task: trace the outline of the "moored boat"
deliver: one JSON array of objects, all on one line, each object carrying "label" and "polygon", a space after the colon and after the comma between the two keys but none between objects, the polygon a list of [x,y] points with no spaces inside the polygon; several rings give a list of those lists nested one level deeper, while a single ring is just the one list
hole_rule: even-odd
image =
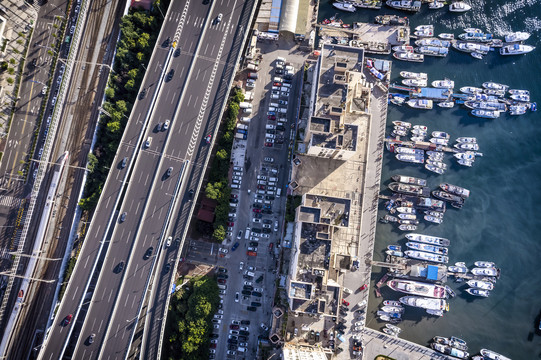
[{"label": "moored boat", "polygon": [[436,217],[429,215],[424,215],[424,220],[437,224],[441,224],[443,221],[443,219],[441,218]]},{"label": "moored boat", "polygon": [[382,25],[408,25],[409,22],[407,18],[398,16],[396,15],[379,15],[375,17],[375,22]]},{"label": "moored boat", "polygon": [[392,47],[392,50],[396,52],[403,53],[411,53],[414,51],[414,47],[409,45],[402,45],[400,46],[396,46]]},{"label": "moored boat", "polygon": [[387,248],[388,250],[395,251],[401,251],[401,246],[397,245],[388,245]]},{"label": "moored boat", "polygon": [[435,56],[444,57],[448,55],[448,48],[444,47],[428,46],[422,46],[415,49],[416,52],[427,56]]},{"label": "moored boat", "polygon": [[458,149],[471,151],[475,151],[479,150],[479,145],[476,143],[457,143],[453,145],[455,146],[454,147]]},{"label": "moored boat", "polygon": [[441,102],[437,103],[437,106],[444,108],[453,108],[455,104],[455,102],[453,101],[443,101],[445,102]]},{"label": "moored boat", "polygon": [[406,234],[406,238],[411,241],[414,241],[429,244],[441,246],[445,246],[446,247],[450,245],[450,241],[449,240],[445,238],[437,237],[426,235],[415,233],[409,233],[411,234]]},{"label": "moored boat", "polygon": [[411,123],[402,121],[392,121],[393,125],[403,127],[407,129],[411,128]]},{"label": "moored boat", "polygon": [[446,295],[444,286],[439,285],[426,283],[410,280],[399,279],[395,279],[387,282],[387,286],[389,286],[392,290],[412,295],[424,296],[434,298],[445,298]]},{"label": "moored boat", "polygon": [[505,42],[519,42],[527,40],[530,36],[530,34],[526,32],[515,32],[513,33],[507,34],[505,37]]},{"label": "moored boat", "polygon": [[493,40],[493,38],[492,34],[488,34],[475,32],[469,32],[458,35],[459,39],[464,41],[483,42],[489,42]]},{"label": "moored boat", "polygon": [[400,319],[401,317],[401,313],[393,312],[388,312],[381,310],[379,310],[375,313],[379,316],[387,316],[391,318]]},{"label": "moored boat", "polygon": [[472,274],[482,276],[491,276],[493,277],[498,276],[499,272],[496,268],[484,268],[476,267],[471,270]]},{"label": "moored boat", "polygon": [[425,169],[426,169],[437,174],[443,174],[445,171],[445,169],[438,167],[434,165],[428,163],[424,165]]},{"label": "moored boat", "polygon": [[392,250],[388,250],[384,252],[386,253],[386,254],[391,256],[402,257],[404,256],[404,253],[401,251]]},{"label": "moored boat", "polygon": [[420,99],[411,99],[406,102],[409,107],[420,109],[424,109],[428,110],[433,108],[433,102],[432,100]]},{"label": "moored boat", "polygon": [[[409,79],[422,79],[427,80],[427,73],[420,73],[404,71],[401,71],[400,74],[401,77]],[[413,52],[413,47],[411,47],[412,49]]]},{"label": "moored boat", "polygon": [[424,60],[424,55],[422,54],[418,54],[411,52],[395,52],[392,56],[399,60],[415,62],[423,62]]},{"label": "moored boat", "polygon": [[488,290],[479,289],[475,288],[469,288],[464,291],[468,292],[471,295],[483,297],[487,297],[490,295],[490,291]]},{"label": "moored boat", "polygon": [[490,282],[479,280],[471,280],[467,281],[468,286],[475,288],[486,290],[493,290],[494,286],[494,284]]},{"label": "moored boat", "polygon": [[417,218],[415,214],[407,213],[400,213],[397,215],[399,219],[404,220],[416,220]]},{"label": "moored boat", "polygon": [[470,161],[474,161],[475,159],[476,153],[472,151],[465,151],[463,152],[459,152],[454,154],[453,156],[458,159],[462,159]]},{"label": "moored boat", "polygon": [[481,53],[475,52],[471,52],[470,55],[475,58],[479,60],[482,60],[483,58],[483,54]]},{"label": "moored boat", "polygon": [[415,225],[409,225],[403,224],[398,226],[399,230],[404,231],[413,231],[417,230],[417,226]]},{"label": "moored boat", "polygon": [[351,3],[347,2],[334,2],[332,5],[336,8],[343,11],[350,12],[355,12],[356,10],[356,9]]},{"label": "moored boat", "polygon": [[462,13],[471,10],[471,6],[464,2],[460,1],[456,2],[454,2],[449,5],[449,11],[451,12]]},{"label": "moored boat", "polygon": [[439,145],[447,146],[449,141],[448,139],[438,138],[431,138],[429,141],[434,144]]},{"label": "moored boat", "polygon": [[403,85],[414,87],[426,87],[427,85],[427,80],[421,79],[403,79],[402,82]]},{"label": "moored boat", "polygon": [[453,40],[454,38],[454,34],[448,33],[441,33],[437,36],[440,38],[446,40]]},{"label": "moored boat", "polygon": [[[403,330],[398,327],[390,324],[386,324],[385,327],[395,332],[395,333],[399,333]],[[399,304],[397,305],[401,305],[401,303],[400,302],[395,302]]]},{"label": "moored boat", "polygon": [[469,357],[469,353],[463,351],[452,347],[448,345],[444,345],[437,343],[432,343],[431,346],[434,350],[446,355],[452,356],[459,359],[468,359]]},{"label": "moored boat", "polygon": [[489,268],[495,268],[495,264],[494,262],[482,261],[477,261],[473,263],[475,264],[474,265],[478,267]]},{"label": "moored boat", "polygon": [[388,313],[403,313],[405,309],[404,308],[401,304],[400,306],[383,306],[380,310]]},{"label": "moored boat", "polygon": [[495,352],[491,350],[485,349],[481,349],[480,354],[487,359],[494,360],[511,360],[511,359],[507,357]]},{"label": "moored boat", "polygon": [[422,251],[429,252],[442,255],[448,255],[448,250],[446,247],[442,247],[434,245],[415,242],[407,242],[406,245],[408,248],[417,250]]},{"label": "moored boat", "polygon": [[393,300],[384,300],[383,303],[383,305],[388,306],[400,306],[403,304],[399,301]]},{"label": "moored boat", "polygon": [[456,139],[457,142],[462,143],[477,143],[477,139],[474,137],[460,137]]},{"label": "moored boat", "polygon": [[454,88],[454,81],[447,79],[443,79],[445,80],[436,80],[431,83],[432,86],[436,88],[441,88],[450,89]]},{"label": "moored boat", "polygon": [[467,273],[468,271],[467,267],[463,266],[456,266],[456,263],[454,266],[450,266],[448,267],[448,271],[452,273],[463,274]]},{"label": "moored boat", "polygon": [[441,161],[436,160],[431,158],[428,158],[426,162],[428,165],[432,165],[442,169],[445,170],[447,169],[447,165]]},{"label": "moored boat", "polygon": [[526,105],[510,105],[509,108],[509,114],[512,115],[521,115],[525,114],[528,108]]},{"label": "moored boat", "polygon": [[526,102],[530,101],[530,95],[528,94],[513,94],[509,97],[512,99],[516,101],[522,102]]},{"label": "moored boat", "polygon": [[450,134],[446,133],[447,132],[437,131],[433,131],[431,134],[431,136],[435,138],[450,139]]},{"label": "moored boat", "polygon": [[484,90],[481,88],[469,86],[464,86],[466,87],[461,87],[460,90],[462,93],[469,94],[473,94],[480,93]]},{"label": "moored boat", "polygon": [[450,41],[438,39],[439,38],[424,38],[419,40],[415,41],[415,45],[420,46],[427,46],[444,47],[448,47],[451,45]]},{"label": "moored boat", "polygon": [[391,179],[397,182],[408,184],[426,186],[427,182],[425,179],[422,179],[414,177],[401,175],[392,175]]},{"label": "moored boat", "polygon": [[425,297],[411,296],[405,296],[400,298],[400,302],[405,305],[426,309],[433,310],[440,310],[442,311],[446,309],[447,305],[446,301],[443,299],[429,298]]},{"label": "moored boat", "polygon": [[500,116],[500,112],[495,110],[494,110],[475,109],[471,111],[471,114],[477,117],[492,119],[498,118]]},{"label": "moored boat", "polygon": [[416,214],[416,209],[411,207],[408,207],[403,206],[396,208],[396,211],[403,214]]},{"label": "moored boat", "polygon": [[430,3],[428,7],[433,10],[442,8],[443,6],[444,8],[444,2],[435,0],[431,3]]},{"label": "moored boat", "polygon": [[441,183],[442,184],[439,184],[440,189],[441,189],[447,192],[461,197],[466,198],[470,196],[470,190],[469,190],[465,188],[454,185],[447,183]]},{"label": "moored boat", "polygon": [[431,262],[440,263],[447,263],[449,260],[447,256],[440,255],[436,254],[413,250],[407,250],[403,253],[408,257]]},{"label": "moored boat", "polygon": [[473,166],[473,161],[471,160],[463,159],[459,159],[458,158],[457,163],[464,166],[471,167]]},{"label": "moored boat", "polygon": [[487,89],[502,90],[507,91],[509,87],[506,85],[493,82],[485,82],[482,84],[483,88]]},{"label": "moored boat", "polygon": [[466,32],[475,32],[482,33],[483,31],[481,29],[477,28],[470,27],[468,28],[464,28],[463,31]]},{"label": "moored boat", "polygon": [[452,47],[459,51],[468,52],[468,53],[475,52],[482,54],[487,54],[490,50],[490,46],[483,44],[471,42],[462,42],[456,41],[452,43]]},{"label": "moored boat", "polygon": [[439,190],[434,190],[431,195],[438,199],[440,199],[446,201],[458,203],[463,203],[465,199],[457,195],[451,194],[445,191]]},{"label": "moored boat", "polygon": [[390,336],[392,336],[396,337],[400,334],[388,328],[383,328],[382,331],[386,334]]},{"label": "moored boat", "polygon": [[424,156],[415,155],[405,154],[396,154],[395,156],[398,160],[406,162],[419,163],[424,163]]},{"label": "moored boat", "polygon": [[402,10],[416,12],[420,10],[421,6],[421,1],[413,0],[387,0],[386,3],[387,6],[397,9]]}]

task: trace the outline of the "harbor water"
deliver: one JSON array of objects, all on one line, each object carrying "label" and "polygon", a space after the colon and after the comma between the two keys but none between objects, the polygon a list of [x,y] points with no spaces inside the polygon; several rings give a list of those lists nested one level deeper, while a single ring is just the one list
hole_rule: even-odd
[{"label": "harbor water", "polygon": [[[457,336],[467,341],[470,354],[476,354],[482,347],[494,350],[515,360],[541,359],[541,336],[534,334],[541,310],[541,220],[541,136],[541,111],[515,116],[505,114],[494,120],[474,118],[465,107],[457,106],[451,109],[417,110],[402,106],[389,105],[387,135],[392,130],[392,121],[399,120],[428,126],[429,133],[435,130],[451,133],[451,143],[459,136],[476,137],[484,157],[476,159],[474,166],[470,168],[459,166],[448,153],[445,159],[448,169],[443,175],[432,174],[419,165],[399,162],[387,151],[383,157],[382,193],[391,194],[387,188],[392,174],[402,174],[426,178],[431,189],[436,189],[439,183],[447,182],[471,189],[471,196],[460,211],[449,206],[442,225],[432,225],[422,220],[416,233],[447,237],[451,242],[449,249],[450,265],[462,260],[472,269],[474,260],[494,261],[502,272],[489,298],[470,297],[464,290],[468,287],[463,283],[454,283],[451,278],[447,284],[457,292],[457,297],[449,300],[450,311],[440,318],[426,314],[422,309],[406,308],[403,322],[397,325],[403,329],[401,337],[427,346],[432,336]],[[337,15],[344,23],[361,22],[373,22],[375,16],[381,14],[395,14],[409,17],[411,28],[423,24],[434,24],[436,34],[443,32],[459,35],[465,27],[478,27],[500,39],[508,31],[526,31],[533,35],[524,43],[538,47],[531,54],[502,57],[497,50],[479,60],[451,48],[446,58],[425,57],[424,63],[393,62],[392,82],[400,82],[399,71],[428,72],[429,82],[448,78],[455,81],[455,91],[464,86],[481,87],[482,82],[491,81],[506,84],[515,89],[528,89],[532,100],[541,105],[541,0],[516,1],[512,0],[468,1],[473,10],[461,15],[449,13],[446,7],[431,11],[426,4],[417,14],[393,10],[385,6],[380,10],[359,9],[354,13],[339,12],[328,0],[322,0],[320,4],[318,21]],[[392,224],[378,224],[374,260],[384,261],[384,248],[391,244],[405,244],[405,236]],[[383,286],[381,298],[375,298],[372,290],[367,327],[382,329],[385,325],[374,317],[383,299],[398,299],[401,295]],[[371,287],[384,273],[375,267]],[[379,216],[386,215],[381,202]],[[390,55],[373,57],[393,59]]]}]

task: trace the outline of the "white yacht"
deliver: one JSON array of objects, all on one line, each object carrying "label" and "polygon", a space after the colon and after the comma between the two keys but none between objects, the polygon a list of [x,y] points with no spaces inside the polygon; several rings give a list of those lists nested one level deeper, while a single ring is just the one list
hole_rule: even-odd
[{"label": "white yacht", "polygon": [[534,50],[535,48],[534,46],[519,44],[513,44],[502,47],[500,50],[500,54],[503,55],[517,55],[526,54]]},{"label": "white yacht", "polygon": [[443,80],[436,80],[431,83],[433,87],[438,88],[454,89],[454,81],[447,79]]},{"label": "white yacht", "polygon": [[409,107],[420,109],[432,109],[433,107],[433,102],[432,100],[420,99],[411,99],[406,102]]},{"label": "white yacht", "polygon": [[456,2],[454,2],[449,5],[449,11],[451,12],[455,12],[459,13],[466,12],[470,10],[471,10],[471,6],[464,2],[460,1]]},{"label": "white yacht", "polygon": [[505,42],[519,42],[527,40],[530,36],[530,34],[526,32],[515,32],[513,33],[507,34],[505,37]]},{"label": "white yacht", "polygon": [[350,12],[355,12],[356,10],[356,9],[351,3],[345,2],[336,2],[332,4],[334,7],[340,10]]}]

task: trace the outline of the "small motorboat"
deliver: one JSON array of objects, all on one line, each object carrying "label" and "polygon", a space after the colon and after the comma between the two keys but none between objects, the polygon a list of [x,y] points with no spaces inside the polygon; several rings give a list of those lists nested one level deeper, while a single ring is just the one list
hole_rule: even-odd
[{"label": "small motorboat", "polygon": [[519,42],[527,40],[530,36],[530,34],[526,32],[513,32],[515,33],[510,33],[505,36],[505,42]]},{"label": "small motorboat", "polygon": [[[398,214],[399,219],[406,220],[416,220],[416,218],[417,218],[415,214],[403,213],[399,213],[401,214]],[[399,222],[400,224],[400,221]]]},{"label": "small motorboat", "polygon": [[402,231],[414,231],[418,228],[417,227],[416,225],[410,225],[402,224],[397,228]]},{"label": "small motorboat", "polygon": [[454,154],[453,156],[458,159],[462,159],[470,161],[474,161],[476,156],[476,152],[470,151],[465,151],[463,152],[459,152]]},{"label": "small motorboat", "polygon": [[530,95],[530,92],[527,90],[513,89],[511,89],[507,91],[513,95]]},{"label": "small motorboat", "polygon": [[457,142],[462,143],[477,143],[477,139],[474,137],[460,137],[456,139]]},{"label": "small motorboat", "polygon": [[479,145],[476,143],[457,143],[453,145],[455,148],[463,150],[475,151],[479,150]]},{"label": "small motorboat", "polygon": [[465,290],[471,295],[483,297],[487,297],[490,295],[490,291],[488,290],[479,289],[475,288],[469,288]]},{"label": "small motorboat", "polygon": [[[399,333],[403,330],[398,327],[390,324],[386,324],[386,328],[387,328],[395,332],[395,333]],[[397,301],[397,303],[401,305],[401,303]]]},{"label": "small motorboat", "polygon": [[401,251],[401,246],[397,245],[388,245],[387,248],[388,250],[395,251]]},{"label": "small motorboat", "polygon": [[494,110],[475,109],[471,111],[471,114],[477,117],[492,119],[498,118],[500,115],[500,111]]},{"label": "small motorboat", "polygon": [[402,80],[402,84],[412,87],[426,87],[427,85],[427,80],[421,79],[415,79],[407,78],[409,79],[404,79]]},{"label": "small motorboat", "polygon": [[454,107],[455,103],[454,101],[443,101],[445,102],[441,102],[437,103],[437,106],[444,108],[450,108]]},{"label": "small motorboat", "polygon": [[529,102],[530,100],[530,95],[528,94],[513,94],[509,97],[513,100],[521,102]]},{"label": "small motorboat", "polygon": [[499,271],[495,268],[484,268],[476,267],[471,270],[472,274],[480,276],[490,276],[495,277],[499,275]]},{"label": "small motorboat", "polygon": [[446,133],[447,132],[437,131],[433,131],[431,134],[432,137],[435,138],[450,139],[450,134]]},{"label": "small motorboat", "polygon": [[[438,185],[442,190],[452,194],[457,195],[461,197],[466,198],[470,196],[470,190],[469,190],[465,188],[447,183],[442,183]],[[489,266],[485,266],[488,267],[494,267],[494,263],[488,263],[486,264],[492,264]],[[476,262],[475,266],[483,267],[483,265],[478,265]]]},{"label": "small motorboat", "polygon": [[404,308],[403,306],[394,306],[386,305],[381,308],[381,310],[390,313],[403,313],[405,309]]},{"label": "small motorboat", "polygon": [[536,49],[535,48],[534,46],[519,44],[512,44],[502,47],[500,50],[500,55],[517,55],[526,54]]},{"label": "small motorboat", "polygon": [[456,266],[456,265],[454,266],[449,266],[448,269],[449,272],[459,274],[466,274],[468,271],[467,267]]},{"label": "small motorboat", "polygon": [[456,292],[453,290],[447,285],[445,285],[445,290],[448,296],[449,297],[453,298],[456,297]]},{"label": "small motorboat", "polygon": [[443,79],[445,80],[436,80],[431,83],[432,86],[436,88],[453,89],[454,87],[454,81],[447,79]]},{"label": "small motorboat", "polygon": [[411,108],[423,109],[427,110],[433,108],[433,102],[432,100],[420,99],[411,99],[406,102],[408,106],[413,107]]},{"label": "small motorboat", "polygon": [[[399,46],[396,46],[392,47],[392,50],[396,52],[411,52],[411,54],[414,50],[413,46],[407,45],[403,45]],[[405,78],[409,78],[411,77],[407,77]],[[403,77],[405,77],[404,75]]]},{"label": "small motorboat", "polygon": [[436,161],[443,161],[444,157],[444,154],[439,152],[435,152],[431,151],[431,155],[427,155],[429,156],[429,159]]},{"label": "small motorboat", "polygon": [[448,139],[438,138],[431,138],[429,141],[434,144],[439,145],[447,146],[449,141]]},{"label": "small motorboat", "polygon": [[485,349],[481,349],[480,353],[485,359],[494,360],[511,360],[511,359],[507,357],[497,353],[491,350]]},{"label": "small motorboat", "polygon": [[411,207],[399,207],[395,209],[400,213],[407,214],[416,214],[416,209]]},{"label": "small motorboat", "polygon": [[457,1],[459,2],[454,2],[449,5],[449,11],[451,12],[462,13],[471,10],[471,6],[466,3],[462,1]]},{"label": "small motorboat", "polygon": [[445,3],[436,0],[429,4],[429,9],[439,9],[444,7]]},{"label": "small motorboat", "polygon": [[500,90],[507,91],[509,87],[509,86],[506,85],[493,82],[485,82],[482,84],[483,88],[488,89]]},{"label": "small motorboat", "polygon": [[437,224],[441,224],[443,221],[443,219],[442,218],[438,218],[430,215],[424,215],[424,220]]},{"label": "small motorboat", "polygon": [[340,10],[350,12],[355,12],[356,10],[356,9],[351,3],[347,2],[336,2],[332,4],[334,7]]},{"label": "small motorboat", "polygon": [[400,306],[403,304],[399,301],[391,300],[384,300],[383,303],[384,306]]},{"label": "small motorboat", "polygon": [[471,160],[462,159],[458,159],[457,163],[464,166],[471,167],[473,166],[473,161]]},{"label": "small motorboat", "polygon": [[478,28],[477,28],[469,27],[471,28],[467,28],[463,29],[464,32],[469,33],[483,33],[483,30],[482,30]]},{"label": "small motorboat", "polygon": [[453,35],[455,34],[447,33],[442,33],[437,36],[441,39],[448,40],[453,40],[455,36]]},{"label": "small motorboat", "polygon": [[510,105],[509,108],[509,114],[512,115],[521,115],[525,114],[528,108],[526,105]]},{"label": "small motorboat", "polygon": [[473,287],[471,288],[476,288],[484,290],[493,290],[494,286],[494,284],[490,282],[479,280],[471,280],[467,281],[468,286]]},{"label": "small motorboat", "polygon": [[427,163],[426,165],[425,163],[425,169],[426,169],[437,174],[443,174],[445,171],[445,169]]},{"label": "small motorboat", "polygon": [[478,261],[474,262],[474,264],[477,268],[478,267],[491,268],[495,268],[495,263],[491,262],[483,261]]},{"label": "small motorboat", "polygon": [[402,121],[392,121],[393,125],[403,127],[408,129],[411,128],[411,123]]},{"label": "small motorboat", "polygon": [[375,313],[379,316],[389,316],[390,318],[399,319],[401,318],[401,313],[395,312],[388,312],[381,310],[379,310]]},{"label": "small motorboat", "polygon": [[482,93],[483,89],[481,88],[469,86],[464,86],[466,87],[461,87],[460,90],[462,93],[469,94],[473,94]]},{"label": "small motorboat", "polygon": [[399,333],[396,332],[388,328],[383,328],[382,331],[386,334],[391,336],[398,337]]},{"label": "small motorboat", "polygon": [[[404,71],[401,71],[400,74],[401,77],[408,79],[421,79],[426,80],[429,78],[428,77],[427,73],[420,73]],[[408,47],[412,49],[410,50],[413,51],[413,47],[411,46]]]},{"label": "small motorboat", "polygon": [[403,320],[399,318],[394,318],[387,315],[380,315],[379,314],[378,319],[386,322],[390,322],[392,324],[396,324]]},{"label": "small motorboat", "polygon": [[472,57],[476,58],[477,59],[481,60],[483,59],[483,55],[482,53],[474,52],[476,51],[470,53]]},{"label": "small motorboat", "polygon": [[414,124],[413,129],[418,130],[422,130],[420,131],[426,132],[427,130],[427,126],[423,125],[415,125]]},{"label": "small motorboat", "polygon": [[388,250],[385,252],[387,255],[399,257],[404,257],[404,253],[402,251]]}]

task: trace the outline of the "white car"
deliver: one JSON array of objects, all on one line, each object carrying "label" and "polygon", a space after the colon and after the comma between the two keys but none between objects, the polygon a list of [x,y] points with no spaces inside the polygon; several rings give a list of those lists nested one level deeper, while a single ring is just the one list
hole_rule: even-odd
[{"label": "white car", "polygon": [[216,353],[216,350],[214,349],[209,349],[209,353],[214,354]]},{"label": "white car", "polygon": [[220,289],[219,292],[219,294],[224,295],[226,294],[226,291],[222,289]]},{"label": "white car", "polygon": [[271,99],[279,99],[279,95],[272,94],[271,97]]},{"label": "white car", "polygon": [[266,157],[265,156],[264,161],[268,162],[272,162],[270,163],[274,162],[274,158],[272,157]]},{"label": "white car", "polygon": [[220,325],[218,324],[214,324],[213,327],[215,329],[220,329]]},{"label": "white car", "polygon": [[166,241],[165,246],[165,247],[169,247],[171,244],[172,240],[172,236],[169,236]]},{"label": "white car", "polygon": [[231,217],[235,217],[238,215],[235,213],[229,213],[228,216]]},{"label": "white car", "polygon": [[240,325],[240,321],[236,320],[232,320],[231,324],[234,325]]},{"label": "white car", "polygon": [[267,139],[272,139],[276,138],[276,135],[267,133],[265,135]]},{"label": "white car", "polygon": [[170,120],[166,120],[164,123],[163,128],[164,132],[166,130],[168,130],[170,122]]},{"label": "white car", "polygon": [[244,262],[240,262],[239,265],[239,270],[241,270],[242,271],[244,267]]},{"label": "white car", "polygon": [[228,332],[232,335],[239,335],[239,331],[235,330],[231,330]]},{"label": "white car", "polygon": [[261,220],[257,218],[253,218],[253,222],[256,223],[260,223],[261,221]]},{"label": "white car", "polygon": [[240,329],[240,330],[245,331],[249,331],[249,328],[245,326],[241,326]]},{"label": "white car", "polygon": [[220,248],[219,251],[220,252],[226,254],[230,251],[229,250],[224,248]]},{"label": "white car", "polygon": [[237,302],[239,302],[239,298],[240,298],[239,292],[236,292],[235,297],[235,302],[239,303]]},{"label": "white car", "polygon": [[268,331],[269,330],[268,326],[267,326],[263,323],[262,322],[260,326],[264,331]]},{"label": "white car", "polygon": [[257,269],[256,268],[252,266],[248,266],[247,269],[248,271],[253,272]]},{"label": "white car", "polygon": [[258,292],[263,292],[263,289],[261,288],[254,288],[253,291]]},{"label": "white car", "polygon": [[271,225],[267,224],[263,224],[263,228],[266,228],[270,229],[271,227]]},{"label": "white car", "polygon": [[218,314],[215,314],[214,317],[216,319],[221,319],[219,320],[223,319],[223,316]]},{"label": "white car", "polygon": [[266,176],[258,175],[257,178],[259,180],[267,180],[267,177]]},{"label": "white car", "polygon": [[262,237],[268,238],[271,236],[268,234],[263,233],[259,235]]},{"label": "white car", "polygon": [[217,313],[220,315],[224,315],[224,311],[222,309],[218,309],[220,310],[217,310]]},{"label": "white car", "polygon": [[258,248],[256,247],[248,247],[247,250],[250,251],[257,252]]},{"label": "white car", "polygon": [[[259,242],[259,238],[255,236],[251,236],[250,239],[252,241]],[[261,220],[259,219],[258,219],[256,220]]]},{"label": "white car", "polygon": [[254,284],[250,281],[244,281],[244,285],[247,286],[251,286]]},{"label": "white car", "polygon": [[146,149],[147,148],[150,147],[152,141],[152,137],[148,137],[147,140],[146,140],[144,145]]},{"label": "white car", "polygon": [[240,176],[233,176],[232,179],[235,180],[242,180],[242,177]]},{"label": "white car", "polygon": [[218,340],[216,339],[212,339],[211,342],[211,344],[217,344],[218,342]]}]

